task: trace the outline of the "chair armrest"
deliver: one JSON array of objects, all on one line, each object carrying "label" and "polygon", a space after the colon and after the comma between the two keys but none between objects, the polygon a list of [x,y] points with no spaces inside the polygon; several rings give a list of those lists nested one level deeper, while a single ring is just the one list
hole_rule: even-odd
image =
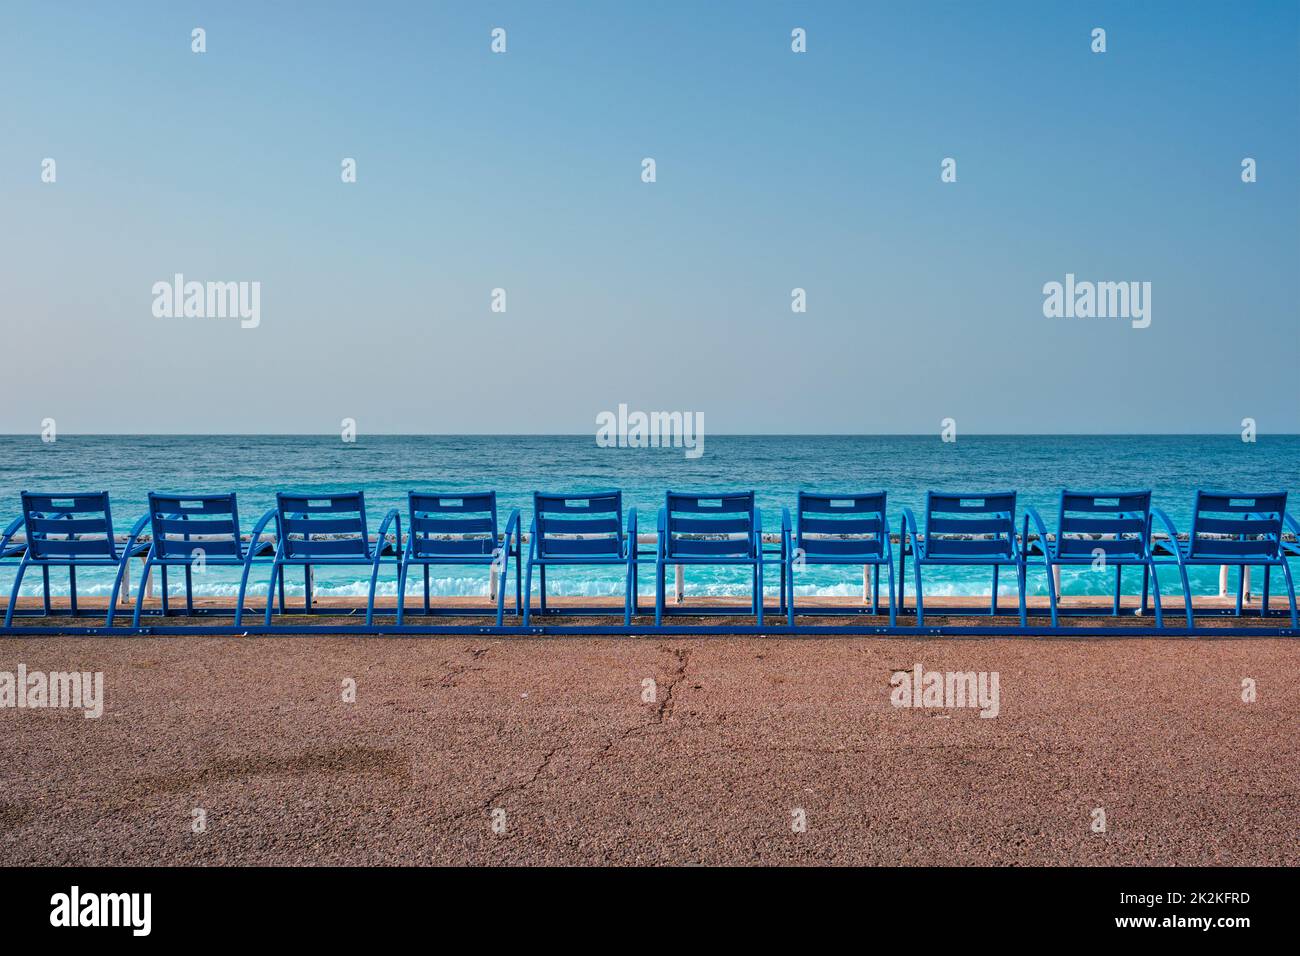
[{"label": "chair armrest", "polygon": [[1179,544],[1177,531],[1173,522],[1162,509],[1153,508],[1151,512],[1153,520],[1162,523],[1169,538],[1168,546],[1173,553],[1179,565],[1184,563],[1182,550]]},{"label": "chair armrest", "polygon": [[23,524],[23,519],[21,515],[12,521],[7,527],[0,538],[0,553],[3,553],[8,547],[13,537],[17,531]]},{"label": "chair armrest", "polygon": [[1053,556],[1049,543],[1047,530],[1044,522],[1038,511],[1032,506],[1027,506],[1024,515],[1021,547],[1024,554],[1028,558],[1029,548],[1029,528],[1031,521],[1036,529],[1041,549],[1045,558],[1051,560]]},{"label": "chair armrest", "polygon": [[627,525],[625,537],[625,557],[631,560],[636,560],[638,548],[638,516],[636,507],[630,507],[627,513]]},{"label": "chair armrest", "polygon": [[146,513],[137,520],[129,533],[127,541],[123,549],[123,558],[131,557],[131,552],[135,547],[138,539],[144,528],[150,521],[150,515]]},{"label": "chair armrest", "polygon": [[402,554],[402,537],[400,512],[396,509],[390,509],[384,516],[378,531],[375,556],[377,560],[382,553],[385,544],[387,530],[390,524],[394,524],[396,529],[395,552],[395,557],[400,558]]},{"label": "chair armrest", "polygon": [[260,538],[267,525],[274,519],[276,526],[276,550],[280,548],[280,539],[278,513],[277,509],[269,509],[256,522],[250,535],[248,551],[245,556],[246,562],[251,560],[260,543]]},{"label": "chair armrest", "polygon": [[516,539],[516,552],[520,550],[518,546],[521,533],[521,514],[519,508],[514,508],[508,516],[503,536],[503,544],[508,553],[512,528]]},{"label": "chair armrest", "polygon": [[924,558],[924,550],[917,529],[915,517],[910,508],[904,507],[901,513],[900,540],[900,547],[905,553],[906,539],[911,536],[914,556]]}]

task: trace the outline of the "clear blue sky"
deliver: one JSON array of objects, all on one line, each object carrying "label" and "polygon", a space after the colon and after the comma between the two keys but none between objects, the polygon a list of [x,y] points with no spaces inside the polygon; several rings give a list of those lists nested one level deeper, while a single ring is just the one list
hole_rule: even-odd
[{"label": "clear blue sky", "polygon": [[[4,354],[0,432],[36,432],[47,416],[64,432],[335,432],[347,416],[367,432],[593,432],[596,413],[617,408],[703,411],[709,432],[932,433],[950,416],[962,432],[1231,432],[1249,415],[1263,432],[1300,432],[1300,12],[1292,3],[991,3],[36,3],[8,0],[0,11],[0,354]],[[153,317],[151,286],[179,271],[189,279],[261,281],[261,325]],[[1065,277],[1152,282],[1152,324],[1044,318],[1042,285]],[[508,30],[508,54],[491,54],[489,31]],[[790,30],[807,28],[809,53],[790,52]],[[356,157],[359,183],[340,183],[342,158]],[[507,314],[489,312],[491,288],[507,289]],[[807,289],[808,313],[790,312],[791,288]],[[940,183],[940,161],[957,159],[958,183]],[[194,26],[207,29],[207,54],[189,52]],[[1240,161],[1257,159],[1259,182],[1241,183]],[[57,184],[40,183],[42,158],[57,160]],[[1090,30],[1106,28],[1108,52],[1090,52]],[[658,182],[641,183],[641,159],[656,158]]]}]

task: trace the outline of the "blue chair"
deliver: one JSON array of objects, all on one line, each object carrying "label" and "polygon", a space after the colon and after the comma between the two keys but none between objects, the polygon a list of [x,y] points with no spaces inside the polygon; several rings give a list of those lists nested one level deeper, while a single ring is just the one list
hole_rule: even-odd
[{"label": "blue chair", "polygon": [[23,491],[20,496],[26,543],[11,592],[3,627],[11,626],[23,577],[30,566],[40,566],[43,577],[44,612],[51,615],[49,570],[52,566],[68,568],[70,587],[70,614],[77,616],[76,569],[82,567],[116,567],[116,574],[107,610],[105,627],[113,626],[119,593],[129,560],[148,549],[137,540],[148,519],[144,515],[135,523],[124,545],[117,544],[108,493],[35,494]]},{"label": "blue chair", "polygon": [[873,566],[873,579],[871,614],[877,615],[881,565],[888,569],[890,626],[895,626],[897,610],[890,529],[886,513],[886,495],[884,491],[861,494],[841,495],[810,494],[800,490],[797,501],[797,517],[792,540],[789,509],[783,509],[782,535],[785,545],[788,622],[792,628],[796,622],[794,583],[795,572],[809,565],[840,565]]},{"label": "blue chair", "polygon": [[423,493],[411,491],[408,495],[408,536],[402,559],[397,602],[397,625],[403,624],[406,584],[411,564],[422,565],[424,576],[424,614],[431,614],[429,568],[434,565],[492,567],[497,573],[497,599],[496,626],[503,626],[505,577],[510,556],[515,557],[516,581],[515,615],[519,616],[521,601],[520,566],[520,512],[513,509],[507,519],[504,540],[498,538],[498,511],[495,491],[468,493]]},{"label": "blue chair", "polygon": [[530,624],[532,575],[535,566],[539,572],[540,612],[546,614],[546,568],[554,566],[603,566],[620,565],[626,567],[624,625],[629,626],[637,609],[636,580],[638,556],[636,508],[628,509],[626,537],[623,530],[622,493],[617,490],[588,493],[562,494],[533,493],[534,509],[530,532],[530,546],[523,603],[524,627]]},{"label": "blue chair", "polygon": [[[351,493],[295,494],[276,493],[279,531],[269,587],[265,623],[271,625],[277,581],[282,582],[285,566],[303,566],[306,585],[304,611],[312,614],[311,568],[318,565],[333,566],[369,566],[371,570],[365,625],[373,625],[375,591],[381,561],[386,552],[388,528],[395,525],[396,537],[392,554],[399,573],[402,550],[401,520],[398,510],[390,509],[382,520],[375,543],[370,542],[363,491]],[[281,614],[285,614],[285,602],[281,596]]]},{"label": "blue chair", "polygon": [[[656,627],[661,626],[664,612],[666,568],[670,565],[725,565],[746,566],[751,569],[752,583],[751,613],[755,615],[758,627],[763,624],[763,566],[766,557],[761,542],[761,515],[755,504],[755,495],[752,491],[717,494],[690,494],[668,491],[658,517],[658,540],[656,570]],[[783,543],[780,562],[784,577],[786,556]]]},{"label": "blue chair", "polygon": [[[133,617],[133,626],[139,627],[146,583],[154,566],[161,568],[161,615],[168,615],[168,568],[181,566],[184,570],[187,614],[193,614],[193,568],[209,566],[240,567],[242,571],[234,615],[234,626],[241,626],[248,577],[256,559],[274,556],[275,544],[260,539],[267,525],[279,519],[276,509],[267,510],[255,525],[247,545],[242,541],[236,494],[196,495],[169,495],[150,492],[148,496],[152,538],[140,580]],[[281,605],[284,600],[281,580]]]},{"label": "blue chair", "polygon": [[905,599],[905,568],[909,538],[914,556],[917,626],[924,624],[922,566],[986,566],[992,569],[992,592],[989,616],[997,615],[999,569],[1004,566],[1015,567],[1018,576],[1020,625],[1026,626],[1025,580],[1026,568],[1024,556],[1017,539],[1015,524],[1016,492],[975,493],[948,493],[931,491],[927,493],[925,534],[923,540],[918,534],[918,526],[911,510],[904,507],[900,546],[900,607]]},{"label": "blue chair", "polygon": [[1147,613],[1149,589],[1154,589],[1156,627],[1163,626],[1161,603],[1151,544],[1151,491],[1095,492],[1061,490],[1056,537],[1050,541],[1044,523],[1036,508],[1028,507],[1024,517],[1022,547],[1028,557],[1030,523],[1034,524],[1047,573],[1047,581],[1052,628],[1058,627],[1058,600],[1053,569],[1059,567],[1103,566],[1115,568],[1115,586],[1112,612],[1117,617],[1120,612],[1123,567],[1129,566],[1141,567],[1143,572],[1141,613]]},{"label": "blue chair", "polygon": [[1155,561],[1160,565],[1176,564],[1179,570],[1184,598],[1187,627],[1195,626],[1187,569],[1196,566],[1235,566],[1241,568],[1235,614],[1241,615],[1244,590],[1244,567],[1263,566],[1264,572],[1261,617],[1268,614],[1271,570],[1277,566],[1282,570],[1287,586],[1292,628],[1299,627],[1293,578],[1287,561],[1288,550],[1283,541],[1283,529],[1288,528],[1300,536],[1300,525],[1286,512],[1287,492],[1258,493],[1197,490],[1189,536],[1181,542],[1172,520],[1160,509],[1153,509],[1153,515],[1164,527],[1169,538],[1168,549],[1174,560]]}]

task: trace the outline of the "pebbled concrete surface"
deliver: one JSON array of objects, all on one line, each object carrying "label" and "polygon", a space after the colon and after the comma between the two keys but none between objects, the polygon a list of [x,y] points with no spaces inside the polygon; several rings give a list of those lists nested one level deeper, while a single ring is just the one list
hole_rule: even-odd
[{"label": "pebbled concrete surface", "polygon": [[[1089,864],[1296,865],[1300,858],[1300,640],[1254,639],[516,638],[33,638],[0,640],[0,669],[104,671],[107,703],[103,718],[89,721],[78,712],[0,709],[0,864]],[[889,704],[890,674],[921,663],[927,670],[998,671],[1001,715],[981,720],[974,710],[896,709]],[[1257,702],[1241,701],[1243,677],[1257,681]],[[1094,808],[1105,809],[1107,832],[1090,831]],[[192,832],[193,809],[206,809],[206,832]],[[341,700],[346,678],[356,680],[356,702]],[[807,832],[792,832],[795,809],[804,811]],[[494,832],[492,810],[504,810],[504,832]],[[643,700],[645,679],[655,681],[654,700]]]}]

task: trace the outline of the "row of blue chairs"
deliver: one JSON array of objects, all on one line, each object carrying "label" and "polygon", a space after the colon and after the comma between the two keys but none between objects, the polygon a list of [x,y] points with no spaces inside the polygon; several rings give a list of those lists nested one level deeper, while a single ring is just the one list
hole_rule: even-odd
[{"label": "row of blue chairs", "polygon": [[1141,613],[1153,596],[1156,626],[1164,626],[1156,568],[1172,564],[1180,573],[1188,628],[1194,627],[1187,570],[1201,564],[1264,568],[1262,614],[1267,614],[1271,571],[1278,567],[1285,579],[1292,627],[1300,626],[1288,557],[1300,557],[1300,526],[1286,510],[1286,493],[1197,492],[1189,534],[1183,539],[1165,512],[1151,506],[1151,491],[1090,492],[1062,490],[1054,535],[1034,507],[1026,508],[1018,530],[1016,493],[928,493],[923,527],[909,508],[901,509],[897,583],[885,492],[825,495],[799,491],[794,519],[786,508],[776,543],[766,542],[753,491],[705,495],[668,492],[657,518],[655,548],[641,549],[636,508],[625,511],[620,490],[577,494],[535,493],[525,555],[519,509],[510,511],[501,535],[496,493],[409,493],[405,540],[398,510],[387,511],[371,539],[364,494],[277,494],[276,507],[260,517],[244,540],[235,495],[148,494],[149,508],[121,543],[115,534],[108,492],[60,494],[21,492],[22,513],[0,537],[0,557],[19,561],[3,624],[10,628],[25,573],[38,566],[43,574],[44,614],[51,614],[50,568],[67,567],[71,586],[70,613],[77,614],[76,569],[97,566],[117,569],[105,623],[111,628],[130,559],[144,558],[132,624],[140,625],[145,585],[154,566],[162,573],[161,614],[169,614],[167,571],[178,568],[184,573],[187,613],[193,613],[193,572],[196,564],[241,568],[234,623],[241,626],[248,579],[255,563],[271,565],[265,623],[270,627],[277,602],[285,613],[284,580],[288,567],[302,567],[307,584],[303,610],[312,613],[311,568],[332,565],[365,566],[371,570],[365,624],[373,625],[376,585],[383,561],[391,560],[397,572],[396,624],[405,621],[407,579],[415,567],[424,572],[424,614],[453,612],[430,607],[429,568],[442,565],[492,566],[498,573],[496,625],[503,626],[507,570],[515,562],[514,614],[530,625],[534,572],[540,580],[540,613],[547,614],[546,570],[566,566],[625,567],[624,626],[638,613],[637,576],[640,564],[655,564],[655,627],[670,613],[700,614],[700,608],[665,608],[665,570],[677,565],[728,565],[747,568],[752,576],[751,612],[762,627],[764,566],[779,565],[779,612],[796,625],[794,577],[810,565],[854,565],[873,569],[872,613],[878,613],[880,568],[887,569],[890,626],[904,604],[907,558],[912,557],[917,625],[924,624],[922,568],[934,566],[984,566],[993,574],[989,615],[998,614],[998,571],[1010,567],[1017,575],[1020,624],[1027,625],[1025,582],[1030,559],[1040,557],[1047,572],[1052,628],[1058,627],[1058,595],[1052,571],[1061,567],[1115,568],[1114,614],[1119,615],[1122,574],[1126,566],[1143,569]]}]

